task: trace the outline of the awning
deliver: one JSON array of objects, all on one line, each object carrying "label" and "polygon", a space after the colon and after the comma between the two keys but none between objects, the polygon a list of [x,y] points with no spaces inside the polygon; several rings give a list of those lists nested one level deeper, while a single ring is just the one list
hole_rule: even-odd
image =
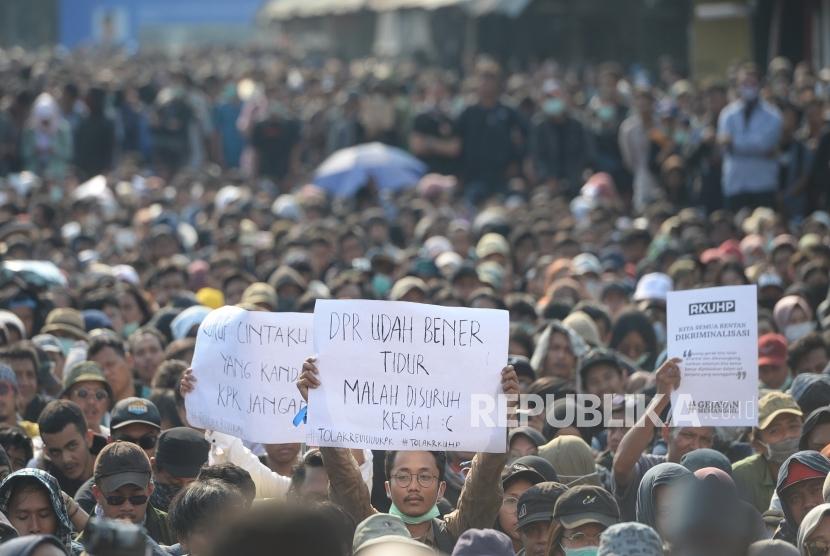
[{"label": "awning", "polygon": [[285,20],[297,18],[315,17],[351,13],[362,10],[383,11],[414,9],[433,10],[453,6],[462,8],[474,17],[492,14],[501,14],[510,17],[518,17],[532,0],[272,0],[265,5],[259,16],[269,20]]}]

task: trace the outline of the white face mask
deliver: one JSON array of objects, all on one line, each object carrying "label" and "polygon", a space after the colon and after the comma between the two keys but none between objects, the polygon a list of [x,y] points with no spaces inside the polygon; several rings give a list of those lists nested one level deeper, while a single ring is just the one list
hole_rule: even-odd
[{"label": "white face mask", "polygon": [[815,323],[811,321],[807,321],[802,323],[789,325],[784,329],[784,334],[790,344],[809,334],[815,330]]}]

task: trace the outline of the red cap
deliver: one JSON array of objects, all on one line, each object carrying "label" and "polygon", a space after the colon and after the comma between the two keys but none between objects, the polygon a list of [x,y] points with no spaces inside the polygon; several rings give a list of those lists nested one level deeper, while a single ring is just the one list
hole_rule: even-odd
[{"label": "red cap", "polygon": [[772,333],[768,333],[759,338],[759,358],[758,362],[759,366],[764,366],[768,365],[775,366],[782,366],[786,364],[787,356],[787,340],[781,335]]},{"label": "red cap", "polygon": [[782,488],[787,488],[799,482],[812,479],[825,479],[826,474],[816,470],[794,459],[789,466],[786,480]]},{"label": "red cap", "polygon": [[736,261],[742,263],[743,261],[743,254],[740,248],[740,243],[734,239],[724,241],[719,247],[718,250],[721,254],[721,258]]}]

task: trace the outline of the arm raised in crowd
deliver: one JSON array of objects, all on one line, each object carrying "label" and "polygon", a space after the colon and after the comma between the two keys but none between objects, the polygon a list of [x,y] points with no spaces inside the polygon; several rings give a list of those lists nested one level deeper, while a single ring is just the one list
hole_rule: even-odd
[{"label": "arm raised in crowd", "polygon": [[[358,523],[367,517],[378,512],[371,504],[371,497],[368,487],[363,481],[357,461],[353,455],[351,450],[342,448],[321,447],[321,452],[329,481],[329,487],[332,499],[338,504]],[[302,372],[297,382],[297,386],[304,400],[308,401],[308,389],[319,387],[320,383],[318,370],[314,358],[309,358],[303,363]]]},{"label": "arm raised in crowd", "polygon": [[631,482],[635,474],[635,467],[639,459],[653,439],[656,426],[650,416],[659,415],[670,405],[670,393],[680,385],[680,371],[678,365],[681,361],[677,358],[668,360],[657,370],[656,375],[657,394],[634,427],[628,430],[622,439],[615,454],[613,464],[613,472],[615,484],[620,488],[626,488]]},{"label": "arm raised in crowd", "polygon": [[[475,528],[481,529],[490,528],[497,519],[504,495],[501,482],[501,474],[507,462],[507,453],[482,453],[475,456],[459,497],[456,509],[444,517],[449,532],[457,538],[468,529]],[[519,382],[513,366],[506,366],[501,373],[501,387],[505,395],[519,397]],[[515,403],[510,401],[510,406]]]}]

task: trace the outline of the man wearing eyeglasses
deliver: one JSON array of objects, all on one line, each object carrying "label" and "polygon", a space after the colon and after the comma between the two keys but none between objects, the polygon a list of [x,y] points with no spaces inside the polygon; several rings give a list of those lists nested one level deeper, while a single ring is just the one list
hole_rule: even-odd
[{"label": "man wearing eyeglasses", "polygon": [[176,542],[165,513],[153,507],[149,502],[154,488],[150,460],[142,449],[130,442],[116,441],[103,448],[95,463],[93,493],[99,508],[105,518],[127,521],[145,528],[149,537],[158,543],[165,545],[172,545]]}]

